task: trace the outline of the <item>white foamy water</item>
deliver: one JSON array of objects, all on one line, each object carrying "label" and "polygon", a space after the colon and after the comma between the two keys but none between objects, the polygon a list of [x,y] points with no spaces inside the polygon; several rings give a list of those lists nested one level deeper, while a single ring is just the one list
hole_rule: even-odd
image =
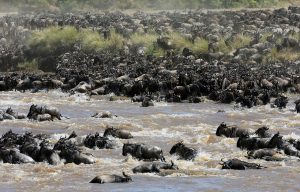
[{"label": "white foamy water", "polygon": [[[130,131],[135,138],[129,140],[115,139],[118,145],[118,149],[108,150],[94,150],[83,148],[86,152],[91,153],[98,159],[94,165],[78,165],[72,164],[53,166],[42,163],[31,165],[16,165],[0,164],[0,172],[5,174],[0,175],[0,192],[13,191],[133,191],[253,191],[299,191],[300,187],[299,181],[300,163],[297,159],[291,158],[283,162],[268,162],[260,160],[248,160],[268,167],[267,169],[242,171],[221,170],[219,164],[222,159],[238,158],[246,161],[246,151],[242,151],[236,147],[237,139],[229,138],[223,138],[215,136],[216,129],[221,122],[237,125],[244,128],[254,130],[262,126],[268,126],[274,133],[278,131],[286,138],[300,139],[300,116],[291,110],[293,106],[292,100],[286,109],[280,110],[272,108],[268,105],[248,109],[238,108],[233,105],[218,104],[208,101],[198,104],[155,103],[155,107],[144,108],[138,103],[133,103],[127,100],[121,100],[114,102],[110,102],[106,99],[96,100],[82,94],[70,95],[56,91],[33,94],[29,93],[9,92],[0,93],[0,109],[5,109],[10,106],[18,112],[27,113],[31,104],[47,105],[57,107],[63,115],[70,118],[59,121],[40,123],[26,120],[6,121],[0,122],[0,135],[11,129],[18,133],[28,132],[52,134],[53,143],[62,137],[68,137],[74,130],[80,137],[88,134],[98,132],[102,135],[107,126],[113,126]],[[173,160],[180,170],[163,172],[159,174],[132,174],[131,169],[143,163],[131,157],[122,157],[122,145],[127,142],[142,143],[158,146],[162,148],[167,161]],[[88,182],[98,174],[120,174],[124,171],[133,176],[134,183],[124,184],[92,185]],[[194,161],[178,160],[177,156],[171,156],[169,152],[172,146],[179,141],[183,141],[187,145],[198,150],[198,155]],[[109,111],[118,116],[111,119],[95,119],[90,116],[99,111]]]}]

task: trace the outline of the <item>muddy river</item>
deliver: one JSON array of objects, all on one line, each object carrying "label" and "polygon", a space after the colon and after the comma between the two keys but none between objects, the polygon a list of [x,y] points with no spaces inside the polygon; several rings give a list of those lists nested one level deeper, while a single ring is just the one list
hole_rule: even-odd
[{"label": "muddy river", "polygon": [[[111,102],[104,97],[100,99],[90,98],[84,95],[70,95],[58,91],[35,93],[4,92],[0,93],[0,110],[10,107],[19,112],[27,113],[31,104],[37,104],[55,106],[66,116],[71,118],[59,121],[49,122],[37,122],[26,120],[0,121],[0,135],[11,129],[19,134],[27,131],[51,134],[53,140],[57,140],[61,137],[68,135],[74,131],[81,136],[97,132],[102,134],[108,125],[128,130],[135,137],[130,140],[115,139],[118,143],[118,148],[113,150],[85,150],[97,157],[97,162],[92,165],[80,165],[70,164],[54,166],[45,163],[17,165],[5,164],[0,164],[0,192],[15,191],[62,191],[66,192],[81,191],[131,191],[160,191],[169,192],[190,191],[300,191],[300,163],[298,159],[292,158],[282,162],[268,162],[261,160],[249,160],[268,167],[267,169],[242,171],[226,170],[221,170],[219,163],[221,159],[238,158],[245,160],[246,151],[242,151],[236,147],[237,139],[216,137],[214,132],[220,123],[234,124],[244,128],[256,129],[264,125],[269,127],[273,132],[278,131],[285,136],[298,138],[300,134],[300,116],[293,112],[294,105],[292,101],[297,97],[290,94],[291,100],[286,109],[280,110],[272,108],[269,105],[245,109],[238,106],[221,104],[208,101],[198,104],[191,104],[155,103],[155,107],[143,108],[137,103],[133,103],[128,100]],[[179,170],[162,172],[161,176],[154,174],[133,174],[131,170],[134,167],[143,163],[130,157],[122,157],[122,143],[133,142],[144,143],[158,146],[162,148],[167,161],[173,160],[179,166]],[[123,170],[132,176],[134,182],[126,184],[88,184],[91,179],[100,174],[121,174]],[[177,160],[177,156],[170,156],[169,151],[172,145],[181,140],[187,145],[198,149],[199,153],[194,161]],[[97,111],[110,111],[118,116],[111,119],[95,119],[90,116]]]}]

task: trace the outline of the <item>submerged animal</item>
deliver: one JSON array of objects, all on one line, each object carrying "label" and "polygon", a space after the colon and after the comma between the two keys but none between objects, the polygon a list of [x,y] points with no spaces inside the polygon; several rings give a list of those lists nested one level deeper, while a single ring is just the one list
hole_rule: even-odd
[{"label": "submerged animal", "polygon": [[161,170],[162,169],[166,170],[167,169],[175,170],[179,168],[171,161],[171,163],[161,162],[154,162],[148,163],[141,165],[138,166],[132,169],[133,173],[159,173]]},{"label": "submerged animal", "polygon": [[230,169],[239,170],[254,169],[258,169],[267,168],[265,167],[264,167],[258,164],[254,163],[250,163],[243,161],[242,161],[238,159],[231,159],[227,161],[224,161],[222,160],[221,166],[222,164],[222,169]]},{"label": "submerged animal", "polygon": [[136,158],[140,160],[158,160],[165,161],[165,158],[164,158],[162,149],[156,146],[152,146],[144,144],[124,144],[123,146],[122,155],[125,156],[128,154],[129,154]]},{"label": "submerged animal", "polygon": [[133,137],[130,132],[123,130],[111,127],[112,128],[107,128],[104,133],[103,136],[105,137],[110,136],[122,139],[129,139],[133,138]]},{"label": "submerged animal", "polygon": [[109,183],[123,183],[132,182],[132,178],[129,176],[124,173],[126,172],[123,172],[123,176],[117,175],[105,175],[97,176],[90,181],[89,183],[96,183],[100,184]]},{"label": "submerged animal", "polygon": [[217,129],[216,134],[218,136],[223,136],[233,138],[240,137],[246,135],[250,135],[250,134],[248,130],[239,128],[235,126],[227,126],[224,122],[222,123],[221,123]]},{"label": "submerged animal", "polygon": [[50,120],[56,119],[61,120],[62,115],[61,114],[57,109],[53,107],[41,106],[35,105],[31,105],[29,112],[27,116],[30,119],[37,120],[41,121]]},{"label": "submerged animal", "polygon": [[193,160],[197,155],[197,150],[192,148],[187,147],[182,143],[184,142],[180,142],[176,144],[171,148],[170,153],[172,155],[174,154],[178,155],[180,159],[191,160]]}]

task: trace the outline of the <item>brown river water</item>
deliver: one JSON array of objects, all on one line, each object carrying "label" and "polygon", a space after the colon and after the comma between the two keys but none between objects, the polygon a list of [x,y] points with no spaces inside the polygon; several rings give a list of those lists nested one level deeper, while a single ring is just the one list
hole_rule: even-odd
[{"label": "brown river water", "polygon": [[[235,105],[226,105],[208,101],[198,104],[191,104],[155,103],[155,107],[143,108],[139,104],[128,101],[120,101],[110,102],[104,97],[100,99],[91,99],[84,95],[70,95],[58,91],[35,93],[4,92],[0,93],[0,109],[11,107],[18,112],[27,113],[31,104],[51,105],[56,107],[66,116],[71,118],[60,121],[48,122],[35,122],[27,120],[4,121],[0,123],[0,135],[11,129],[15,132],[22,133],[29,131],[36,133],[46,133],[51,134],[54,141],[75,131],[79,136],[97,132],[103,133],[107,125],[125,129],[131,132],[134,137],[131,141],[116,139],[119,147],[113,150],[85,150],[97,157],[97,162],[92,165],[79,165],[71,164],[52,166],[45,163],[16,165],[6,164],[0,164],[0,192],[15,191],[98,191],[102,192],[113,191],[161,191],[165,192],[224,191],[300,191],[300,161],[294,157],[282,162],[268,162],[261,160],[248,160],[268,167],[267,169],[242,171],[226,170],[221,170],[219,163],[221,159],[238,158],[245,160],[246,151],[242,151],[236,147],[236,139],[216,137],[214,132],[220,123],[234,124],[244,128],[255,129],[263,125],[268,126],[273,132],[278,131],[287,137],[300,138],[300,116],[293,112],[294,105],[292,101],[296,99],[296,95],[290,95],[291,100],[286,109],[281,110],[272,108],[268,105],[246,109],[241,108]],[[132,168],[143,163],[132,158],[122,156],[122,143],[133,142],[144,143],[158,146],[162,148],[166,157],[167,161],[173,160],[180,168],[176,171],[168,171],[161,173],[162,176],[154,174],[138,174],[134,175],[131,171]],[[186,145],[196,148],[199,152],[195,160],[191,161],[176,160],[177,158],[168,154],[171,146],[182,139]],[[104,174],[121,174],[123,170],[132,176],[134,182],[126,184],[89,184],[89,181],[97,175]],[[90,117],[94,112],[107,110],[119,116],[112,119],[95,119]],[[222,109],[225,112],[217,112]]]}]

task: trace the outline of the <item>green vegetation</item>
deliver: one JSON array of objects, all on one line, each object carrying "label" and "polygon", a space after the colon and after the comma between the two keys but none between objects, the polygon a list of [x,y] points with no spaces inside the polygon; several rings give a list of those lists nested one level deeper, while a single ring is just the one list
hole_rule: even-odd
[{"label": "green vegetation", "polygon": [[78,31],[75,27],[68,26],[63,28],[55,27],[50,27],[38,32],[35,32],[28,41],[29,47],[33,50],[36,55],[42,56],[55,55],[59,55],[63,53],[67,50],[72,51],[76,46],[80,46],[86,52],[98,52],[102,51],[106,49],[113,50],[118,50],[122,48],[124,40],[124,38],[113,30],[109,39],[105,39],[97,32],[86,29]]},{"label": "green vegetation", "polygon": [[246,46],[249,45],[252,39],[251,37],[246,35],[238,34],[233,40],[226,45],[224,38],[219,41],[219,47],[220,51],[226,54],[236,50],[238,49]]},{"label": "green vegetation", "polygon": [[17,67],[19,69],[17,70],[24,71],[28,71],[32,72],[33,71],[37,71],[38,69],[38,63],[35,59],[31,61],[26,61],[22,63],[19,63]]},{"label": "green vegetation", "polygon": [[[164,56],[168,51],[158,46],[157,41],[160,36],[153,31],[147,33],[137,32],[126,38],[119,34],[115,30],[111,30],[110,37],[107,39],[97,32],[89,29],[85,29],[77,30],[75,27],[67,26],[63,28],[57,27],[50,27],[32,34],[27,43],[33,54],[31,58],[27,58],[26,62],[20,63],[18,67],[21,70],[27,69],[31,71],[51,64],[47,60],[46,64],[44,59],[50,57],[54,58],[54,64],[58,57],[67,52],[71,52],[80,47],[82,52],[94,54],[110,52],[118,54],[124,50],[124,46],[127,45],[131,53],[135,53],[142,48],[146,55],[153,55],[157,57]],[[184,48],[189,48],[196,56],[203,53],[208,53],[208,40],[200,38],[197,38],[193,41],[177,32],[171,32],[166,36],[170,42],[172,49],[175,54],[181,54]],[[229,42],[225,43],[225,39],[220,39],[218,42],[218,50],[226,54],[228,54],[240,48],[245,47],[250,44],[252,38],[246,35],[238,34]],[[273,48],[270,53],[264,56],[263,63],[271,63],[279,61],[294,61],[300,58],[300,55],[298,51],[291,48],[279,51],[275,48]],[[265,43],[266,39],[269,34],[265,33],[260,41]],[[299,34],[293,34],[289,37],[299,40]],[[280,37],[277,43],[281,44],[282,39]]]},{"label": "green vegetation", "polygon": [[297,0],[0,0],[0,4],[5,6],[13,8],[18,7],[22,9],[31,7],[32,8],[43,9],[47,8],[51,9],[57,8],[63,10],[72,10],[93,9],[97,10],[116,9],[164,9],[168,10],[173,9],[183,9],[190,8],[194,9],[201,8],[250,8],[267,7],[286,6],[290,4],[296,4],[300,2]]},{"label": "green vegetation", "polygon": [[300,55],[299,51],[294,50],[291,48],[287,48],[280,51],[279,51],[275,48],[273,48],[270,53],[265,56],[263,62],[264,63],[271,63],[280,62],[289,61],[291,62],[296,61],[300,59]]},{"label": "green vegetation", "polygon": [[[153,54],[157,56],[161,56],[165,54],[165,50],[158,47],[156,42],[159,37],[159,35],[153,32],[147,33],[135,33],[128,39],[126,39],[114,30],[112,30],[109,38],[105,39],[97,32],[91,30],[85,29],[79,31],[74,27],[69,26],[62,28],[56,27],[52,27],[33,33],[27,43],[36,56],[42,57],[46,57],[50,55],[54,56],[58,56],[67,51],[71,51],[80,46],[83,52],[90,53],[97,53],[105,51],[116,52],[122,50],[124,44],[128,44],[131,48],[135,47],[144,49],[146,55]],[[168,35],[176,53],[181,53],[184,47],[191,49],[195,54],[208,52],[208,40],[197,38],[194,43],[189,40],[178,33],[174,32]]]}]

